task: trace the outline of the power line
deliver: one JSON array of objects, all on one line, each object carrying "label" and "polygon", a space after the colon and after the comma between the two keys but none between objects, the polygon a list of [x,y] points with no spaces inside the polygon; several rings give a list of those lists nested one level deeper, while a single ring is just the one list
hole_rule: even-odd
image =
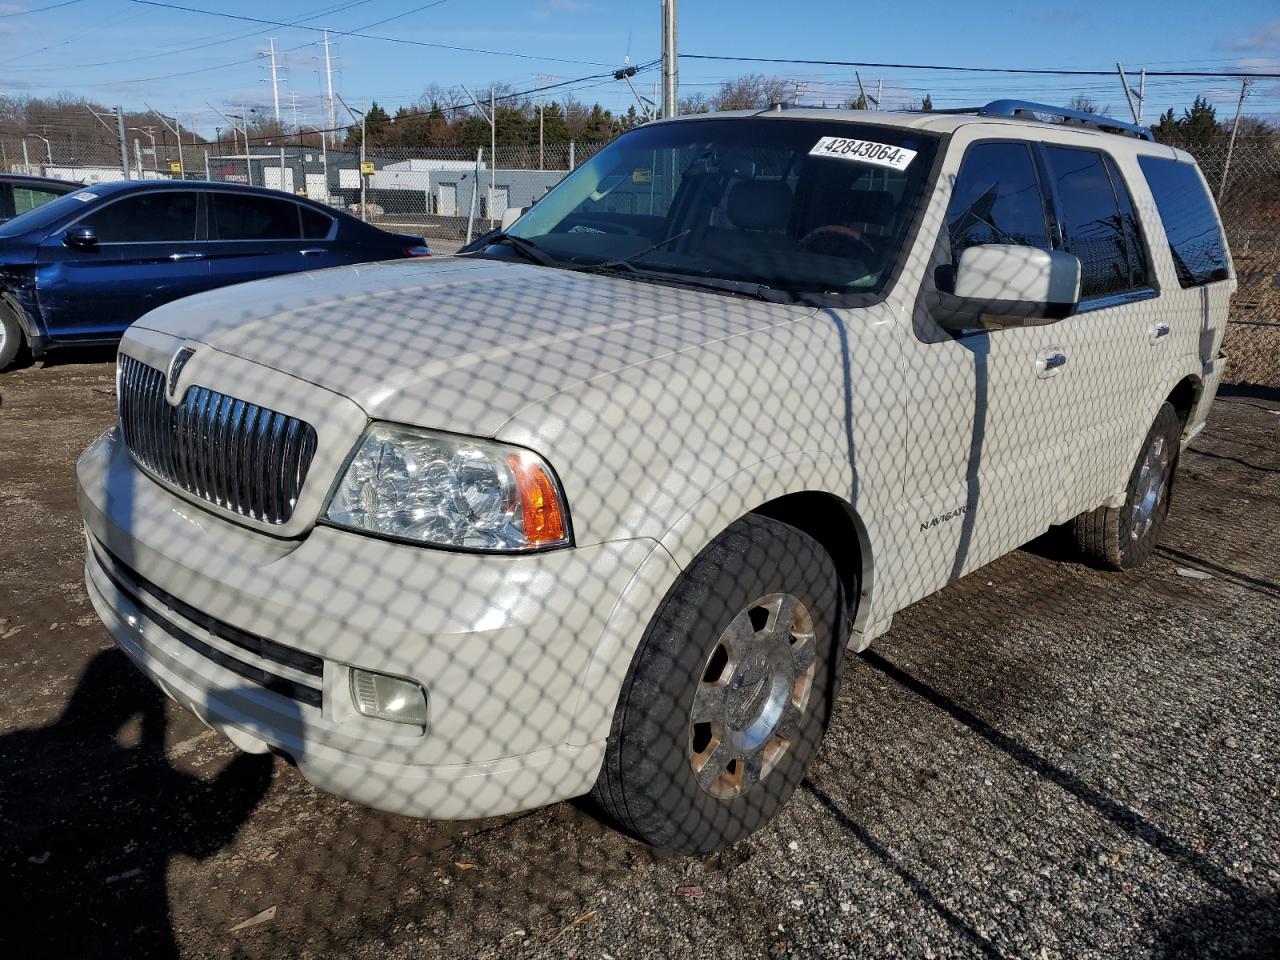
[{"label": "power line", "polygon": [[[73,64],[77,68],[112,66],[172,57],[259,36],[262,32],[256,29],[248,32],[239,32],[188,46],[169,45],[172,49],[165,49],[158,52],[104,61]],[[352,0],[352,2],[340,3],[290,22],[288,26],[295,26],[365,5],[373,0]],[[67,70],[67,64],[52,64],[48,65],[24,66],[23,70]],[[237,61],[223,66],[202,68],[206,71],[254,61]],[[280,52],[289,52],[315,44],[307,43]],[[361,26],[358,30],[368,29]],[[121,81],[126,83],[139,81]]]},{"label": "power line", "polygon": [[57,9],[81,2],[81,0],[63,0],[63,2],[53,4],[38,8],[4,14],[0,14],[0,19],[4,19],[22,16]]},{"label": "power line", "polygon": [[[608,66],[602,62],[550,57],[511,51],[504,51],[428,42],[405,38],[368,34],[355,31],[330,30],[330,34],[422,47],[495,56],[505,56],[533,60],[595,66]],[[153,0],[130,0],[130,2],[161,8],[220,17],[265,25],[313,31],[323,33],[324,28],[305,26],[284,22],[186,6]]]},{"label": "power line", "polygon": [[[680,53],[680,57],[684,59],[851,67],[869,69],[905,69],[981,73],[1111,77],[1115,75],[1113,70],[1086,70],[1051,68],[1015,68],[863,62],[834,60],[824,60],[707,55]],[[1251,78],[1280,79],[1280,73],[1269,73],[1250,71],[1148,71],[1146,76],[1202,78]],[[133,2],[152,2],[152,0],[133,0]]]}]

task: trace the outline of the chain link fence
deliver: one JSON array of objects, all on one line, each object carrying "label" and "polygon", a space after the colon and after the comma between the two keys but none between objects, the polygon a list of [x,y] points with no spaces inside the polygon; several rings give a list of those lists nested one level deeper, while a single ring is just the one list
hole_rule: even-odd
[{"label": "chain link fence", "polygon": [[247,160],[243,153],[210,157],[210,178],[217,180],[256,184],[300,194],[336,206],[393,231],[414,233],[441,240],[466,240],[498,225],[507,209],[526,207],[536,201],[578,164],[590,158],[604,143],[566,143],[499,146],[495,154],[488,148],[371,149],[365,153],[345,148],[297,145],[255,149]]},{"label": "chain link fence", "polygon": [[[385,228],[449,242],[465,241],[496,226],[507,209],[525,207],[542,196],[572,169],[598,152],[603,142],[531,143],[477,148],[370,149],[366,154],[344,147],[293,142],[233,148],[226,143],[151,148],[135,141],[130,148],[130,174],[134,179],[179,177],[251,184],[303,195],[345,210]],[[1218,201],[1239,281],[1224,346],[1232,361],[1225,379],[1232,383],[1280,386],[1280,137],[1238,138],[1233,146],[1225,136],[1210,141],[1184,145],[1197,159]],[[121,154],[117,143],[30,141],[24,153],[20,142],[2,142],[4,169],[94,184],[122,178]]]},{"label": "chain link fence", "polygon": [[1238,279],[1238,289],[1232,303],[1231,318],[1222,347],[1231,358],[1227,376],[1228,382],[1280,387],[1280,137],[1237,139],[1233,147],[1226,138],[1190,147],[1217,198]]}]

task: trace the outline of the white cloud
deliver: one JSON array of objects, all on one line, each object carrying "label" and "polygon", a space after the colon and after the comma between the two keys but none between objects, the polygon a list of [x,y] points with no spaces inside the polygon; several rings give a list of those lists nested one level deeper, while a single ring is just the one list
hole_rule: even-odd
[{"label": "white cloud", "polygon": [[1252,32],[1228,41],[1225,45],[1227,49],[1243,52],[1268,53],[1280,53],[1280,19],[1261,24]]}]

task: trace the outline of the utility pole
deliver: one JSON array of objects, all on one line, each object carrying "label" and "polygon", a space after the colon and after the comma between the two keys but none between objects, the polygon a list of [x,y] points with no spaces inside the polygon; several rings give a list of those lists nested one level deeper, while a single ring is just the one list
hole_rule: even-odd
[{"label": "utility pole", "polygon": [[1140,76],[1138,96],[1138,118],[1137,122],[1141,125],[1143,121],[1145,97],[1146,75],[1145,67],[1140,72]]},{"label": "utility pole", "polygon": [[1220,204],[1225,192],[1234,147],[1241,119],[1243,103],[1247,95],[1249,88],[1253,82],[1252,78],[1244,78],[1242,82],[1226,156],[1221,180],[1218,192],[1218,200]]},{"label": "utility pole", "polygon": [[[477,97],[463,84],[462,88],[467,95],[471,97],[472,104],[489,123],[491,127],[491,151],[489,163],[491,174],[491,185],[486,213],[492,220],[492,207],[494,195],[496,191],[496,93],[491,87],[491,98],[490,109],[487,116]],[[475,189],[478,189],[478,183]]]},{"label": "utility pole", "polygon": [[494,202],[496,190],[496,95],[495,88],[491,86],[491,101],[490,105],[491,127],[491,161],[490,165],[491,177],[491,183],[487,208],[490,219],[494,219]]},{"label": "utility pole", "polygon": [[135,137],[133,141],[134,149],[135,161],[139,180],[145,179],[140,141]]},{"label": "utility pole", "polygon": [[[361,129],[360,146],[360,197],[361,217],[362,221],[367,221],[366,194],[366,186],[367,178],[364,172],[367,153],[367,134],[366,113],[364,109],[355,112],[339,94],[337,100],[344,107],[354,120],[359,117]],[[362,108],[366,106],[362,98]]]},{"label": "utility pole", "polygon": [[298,113],[298,95],[296,91],[290,91],[289,95],[291,103],[293,128],[295,131],[299,130]]},{"label": "utility pole", "polygon": [[170,126],[168,118],[161,114],[144,101],[144,105],[159,119],[166,130],[174,133],[177,139],[178,149],[178,167],[179,179],[185,179],[185,170],[183,158],[180,122],[176,116],[173,119],[174,126]]},{"label": "utility pole", "polygon": [[[539,170],[544,170],[544,122],[545,100],[545,90],[539,90]],[[552,77],[545,75],[538,75],[539,85],[544,87],[551,81]]]},{"label": "utility pole", "polygon": [[246,170],[247,182],[249,186],[253,186],[252,163],[250,149],[250,142],[248,134],[248,123],[249,111],[246,104],[242,104],[241,120],[243,125],[243,133],[245,142]]},{"label": "utility pole", "polygon": [[863,105],[863,109],[879,109],[879,97],[871,97],[867,94],[859,73],[855,70],[855,77],[860,93],[860,98]]},{"label": "utility pole", "polygon": [[121,155],[122,169],[126,180],[130,179],[130,172],[127,140],[125,131],[122,106],[117,105],[115,110]]},{"label": "utility pole", "polygon": [[1134,92],[1129,86],[1125,72],[1120,62],[1116,62],[1116,67],[1128,105],[1130,109],[1134,124],[1140,123],[1140,112],[1138,107],[1135,102]]},{"label": "utility pole", "polygon": [[675,117],[678,112],[678,71],[677,0],[662,0],[661,6],[662,24],[662,62],[661,66],[662,78],[662,117],[667,118]]},{"label": "utility pole", "polygon": [[273,92],[274,110],[274,116],[278,126],[281,120],[279,90],[279,82],[277,68],[276,52],[274,46],[274,39],[269,37],[269,51],[271,80]]},{"label": "utility pole", "polygon": [[335,108],[329,38],[328,31],[325,29],[323,38],[327,94],[327,126],[329,133],[321,135],[331,137],[336,144],[335,119]]},{"label": "utility pole", "polygon": [[31,175],[31,166],[29,158],[28,148],[26,139],[24,138],[21,142],[22,148],[24,173],[27,175]]}]

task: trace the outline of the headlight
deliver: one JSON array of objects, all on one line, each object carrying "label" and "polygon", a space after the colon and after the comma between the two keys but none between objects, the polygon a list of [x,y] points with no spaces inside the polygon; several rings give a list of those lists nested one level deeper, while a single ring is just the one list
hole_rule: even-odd
[{"label": "headlight", "polygon": [[387,424],[371,425],[354,453],[328,505],[325,519],[344,527],[426,544],[465,549],[520,552],[568,544],[569,538],[567,512],[555,476],[544,460],[530,451],[487,441]]}]

